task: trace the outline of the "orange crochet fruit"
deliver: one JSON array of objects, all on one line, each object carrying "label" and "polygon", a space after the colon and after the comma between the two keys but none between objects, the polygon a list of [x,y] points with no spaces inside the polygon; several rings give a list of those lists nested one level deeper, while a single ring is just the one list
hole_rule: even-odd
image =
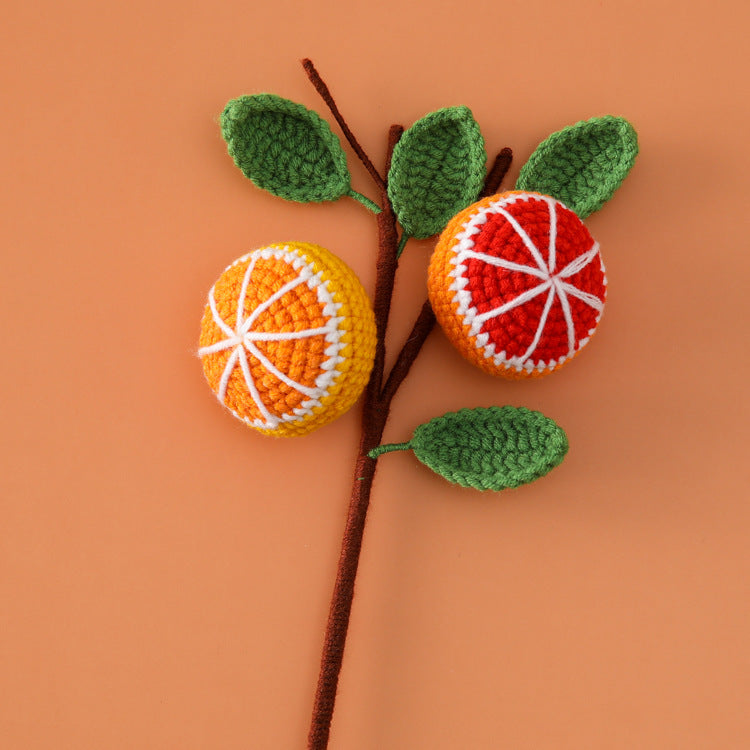
[{"label": "orange crochet fruit", "polygon": [[594,332],[603,311],[607,282],[599,248],[578,216],[555,198],[537,193],[512,191],[482,199],[455,216],[441,235],[430,262],[428,285],[430,298],[436,317],[452,343],[466,359],[489,373],[510,378],[538,377],[553,372],[571,359],[584,347]]},{"label": "orange crochet fruit", "polygon": [[229,266],[211,288],[202,322],[199,351],[205,376],[220,402],[242,421],[265,434],[280,436],[300,436],[328,423],[349,409],[367,384],[374,359],[376,331],[370,300],[354,272],[332,253],[316,245],[304,243],[273,244],[244,255]]}]

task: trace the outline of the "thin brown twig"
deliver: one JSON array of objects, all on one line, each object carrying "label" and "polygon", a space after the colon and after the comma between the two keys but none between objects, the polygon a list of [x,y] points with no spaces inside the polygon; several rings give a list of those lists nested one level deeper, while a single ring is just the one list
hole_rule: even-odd
[{"label": "thin brown twig", "polygon": [[404,132],[404,127],[399,124],[392,124],[389,130],[388,139],[388,143],[385,174],[387,183],[387,177],[390,171],[391,163],[394,149]]},{"label": "thin brown twig", "polygon": [[326,104],[339,125],[348,142],[375,182],[379,190],[384,193],[386,189],[385,181],[359,143],[341,114],[332,96],[328,87],[322,79],[314,65],[310,59],[305,58],[301,62],[309,79],[316,90]]},{"label": "thin brown twig", "polygon": [[436,320],[430,302],[425,300],[410,334],[399,353],[386,381],[381,394],[381,401],[389,407],[392,400],[401,384],[408,374],[411,367],[435,324]]},{"label": "thin brown twig", "polygon": [[373,370],[368,387],[372,390],[370,399],[373,404],[377,401],[382,385],[383,375],[386,355],[385,342],[396,271],[398,264],[396,253],[398,241],[394,215],[389,203],[385,204],[382,211],[377,217],[380,240],[380,248],[376,263],[376,284],[373,303],[377,333],[377,340]]},{"label": "thin brown twig", "polygon": [[486,197],[495,194],[498,190],[512,162],[512,149],[505,147],[496,156],[493,166],[487,176],[484,187],[481,193],[481,197]]}]

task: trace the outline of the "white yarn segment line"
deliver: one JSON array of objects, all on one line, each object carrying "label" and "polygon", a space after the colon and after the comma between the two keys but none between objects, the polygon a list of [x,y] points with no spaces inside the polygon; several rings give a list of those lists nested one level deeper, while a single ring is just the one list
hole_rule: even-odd
[{"label": "white yarn segment line", "polygon": [[[457,313],[469,326],[469,335],[475,337],[486,358],[492,357],[496,366],[513,366],[517,371],[553,369],[575,353],[576,343],[575,325],[568,295],[573,296],[596,310],[596,326],[603,311],[603,300],[563,280],[578,273],[599,256],[603,274],[599,244],[595,241],[589,250],[577,257],[560,270],[556,270],[557,258],[558,204],[563,205],[551,197],[538,194],[517,193],[498,200],[475,213],[456,236],[457,243],[453,246],[454,257],[450,262],[456,267],[448,275],[454,279],[449,288],[456,293],[451,301],[458,306]],[[540,283],[490,311],[479,313],[468,288],[467,265],[469,258],[505,270],[537,277]],[[494,343],[489,343],[489,334],[480,332],[486,320],[498,317],[527,302],[548,290],[549,292],[535,334],[529,346],[522,356],[508,356],[505,351],[496,353]],[[537,267],[517,263],[476,251],[474,236],[480,232],[488,217],[494,214],[503,216],[529,251]],[[549,208],[549,232],[546,253],[539,249],[507,208],[517,201],[543,200]],[[532,356],[543,336],[545,326],[555,298],[559,300],[567,328],[568,353],[556,360],[533,362]],[[587,338],[578,342],[579,348],[587,342]]]},{"label": "white yarn segment line", "polygon": [[[231,349],[224,368],[216,394],[219,401],[233,412],[236,416],[252,426],[264,429],[274,429],[284,422],[298,421],[313,413],[313,408],[321,406],[321,400],[328,395],[330,386],[339,374],[337,367],[343,360],[339,353],[343,347],[341,340],[343,332],[339,328],[342,319],[336,316],[342,305],[335,302],[319,272],[315,272],[305,258],[285,246],[264,248],[243,256],[230,265],[226,270],[248,261],[237,302],[236,324],[234,330],[218,313],[213,286],[208,295],[208,303],[213,321],[227,338],[198,350],[200,357]],[[329,320],[325,326],[296,331],[274,332],[253,331],[252,327],[259,317],[277,301],[303,283],[316,290],[318,301]],[[326,343],[325,355],[329,356],[322,366],[313,388],[297,382],[276,367],[255,344],[259,342],[299,340],[324,335]],[[298,272],[297,276],[285,284],[255,308],[248,317],[244,319],[246,296],[252,274],[259,259],[283,260]],[[294,390],[307,397],[292,413],[277,416],[272,414],[262,399],[251,371],[248,355],[258,362],[263,369]],[[246,387],[262,419],[252,419],[240,415],[225,403],[229,382],[233,372],[239,364]]]}]

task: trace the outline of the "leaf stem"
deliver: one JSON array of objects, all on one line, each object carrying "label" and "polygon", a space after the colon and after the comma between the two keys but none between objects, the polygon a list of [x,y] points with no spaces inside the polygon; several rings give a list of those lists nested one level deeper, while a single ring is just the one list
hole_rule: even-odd
[{"label": "leaf stem", "polygon": [[403,231],[398,245],[396,256],[399,259],[410,237]]},{"label": "leaf stem", "polygon": [[333,98],[328,87],[322,79],[314,65],[310,59],[306,58],[301,61],[304,69],[310,81],[327,106],[340,127],[344,135],[354,151],[369,173],[381,192],[385,192],[385,181],[359,143],[341,114]]},{"label": "leaf stem", "polygon": [[377,215],[381,213],[382,209],[373,201],[355,190],[350,188],[348,195],[360,203],[373,213]]},{"label": "leaf stem", "polygon": [[405,450],[409,450],[411,447],[411,442],[403,442],[405,443],[384,444],[380,445],[368,452],[368,457],[372,459],[377,459],[381,454],[392,452]]}]

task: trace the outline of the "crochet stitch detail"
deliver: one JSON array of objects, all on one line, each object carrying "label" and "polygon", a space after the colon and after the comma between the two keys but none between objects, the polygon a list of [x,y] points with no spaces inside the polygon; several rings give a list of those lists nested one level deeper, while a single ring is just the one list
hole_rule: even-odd
[{"label": "crochet stitch detail", "polygon": [[586,345],[598,325],[606,296],[606,278],[599,247],[575,213],[551,197],[534,193],[510,192],[481,200],[454,218],[441,237],[431,259],[428,286],[433,309],[448,338],[467,359],[489,373],[513,378],[541,376],[560,368]]},{"label": "crochet stitch detail", "polygon": [[555,422],[536,411],[508,406],[468,409],[445,414],[417,427],[409,443],[380,446],[369,453],[372,458],[393,450],[411,449],[421,462],[450,482],[481,490],[500,490],[517,487],[540,478],[562,462],[568,450],[568,442],[565,433]]},{"label": "crochet stitch detail", "polygon": [[336,200],[350,192],[350,176],[344,152],[338,139],[324,120],[318,114],[302,105],[272,94],[258,94],[250,96],[243,96],[228,102],[220,118],[222,134],[234,162],[255,185],[285,199],[300,202],[319,202]]},{"label": "crochet stitch detail", "polygon": [[476,200],[484,182],[486,158],[483,137],[469,109],[464,106],[441,109],[426,115],[405,132],[395,147],[388,177],[388,194],[398,219],[406,235],[416,238],[424,238],[440,233],[452,216]]},{"label": "crochet stitch detail", "polygon": [[638,152],[637,134],[631,124],[623,118],[607,115],[574,124],[552,134],[540,144],[520,171],[515,189],[542,193],[556,197],[583,219],[601,207],[620,186],[632,167]]},{"label": "crochet stitch detail", "polygon": [[374,318],[367,295],[351,269],[325,249],[304,242],[268,246],[241,257],[228,267],[210,291],[202,325],[199,351],[206,377],[220,402],[247,425],[267,434],[286,436],[305,434],[343,414],[357,399],[368,380],[374,357],[375,333]]}]

